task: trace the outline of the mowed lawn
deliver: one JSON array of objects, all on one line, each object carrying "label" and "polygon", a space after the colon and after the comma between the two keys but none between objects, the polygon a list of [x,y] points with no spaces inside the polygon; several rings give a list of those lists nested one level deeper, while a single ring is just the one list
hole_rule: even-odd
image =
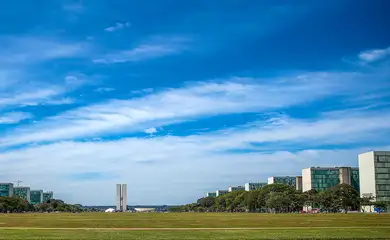
[{"label": "mowed lawn", "polygon": [[50,214],[0,214],[0,239],[114,239],[231,239],[299,239],[303,238],[316,239],[369,239],[390,239],[390,214],[294,214],[252,214],[238,213],[234,214],[220,213],[83,213],[79,214],[54,213]]}]

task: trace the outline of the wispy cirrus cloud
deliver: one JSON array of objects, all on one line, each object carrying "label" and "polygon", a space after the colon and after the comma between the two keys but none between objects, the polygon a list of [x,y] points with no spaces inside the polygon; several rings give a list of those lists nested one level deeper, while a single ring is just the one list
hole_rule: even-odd
[{"label": "wispy cirrus cloud", "polygon": [[119,22],[118,22],[113,25],[104,29],[105,31],[109,32],[113,32],[126,28],[128,28],[132,25],[128,22],[123,22],[125,23]]},{"label": "wispy cirrus cloud", "polygon": [[130,62],[137,62],[165,56],[174,54],[179,53],[181,49],[175,46],[163,45],[141,45],[133,49],[122,51],[114,53],[108,54],[100,58],[93,59],[93,62],[99,64],[110,64]]},{"label": "wispy cirrus cloud", "polygon": [[123,50],[110,53],[103,55],[92,60],[97,64],[111,64],[131,62],[138,62],[152,59],[156,58],[160,58],[165,56],[178,54],[186,49],[186,44],[189,40],[188,38],[180,37],[176,37],[164,38],[158,37],[146,42],[139,45],[131,49],[127,50]]},{"label": "wispy cirrus cloud", "polygon": [[390,47],[386,47],[388,48],[378,49],[374,49],[362,51],[358,56],[360,60],[368,63],[377,61],[385,58],[389,56],[390,56]]},{"label": "wispy cirrus cloud", "polygon": [[116,132],[135,132],[152,127],[159,127],[173,123],[189,121],[194,118],[227,114],[272,111],[313,101],[329,96],[348,96],[358,94],[373,88],[383,88],[383,79],[377,78],[377,84],[369,84],[366,80],[371,79],[377,75],[352,72],[317,73],[313,72],[294,76],[288,76],[275,79],[234,78],[221,81],[207,82],[190,84],[176,89],[168,89],[147,95],[126,100],[112,100],[72,110],[44,120],[38,124],[14,130],[12,134],[6,134],[0,144],[4,146],[35,142],[43,142],[109,135]]},{"label": "wispy cirrus cloud", "polygon": [[94,90],[97,92],[103,93],[106,92],[110,92],[115,91],[115,88],[105,87],[101,87]]},{"label": "wispy cirrus cloud", "polygon": [[41,69],[42,64],[58,60],[85,57],[85,54],[89,51],[87,46],[83,43],[69,42],[54,38],[34,36],[0,36],[0,43],[3,47],[0,50],[0,109],[25,107],[26,106],[72,104],[74,100],[64,95],[80,87],[85,84],[85,77],[81,74],[70,74],[64,77],[51,76],[45,75],[46,70]]},{"label": "wispy cirrus cloud", "polygon": [[0,50],[0,63],[7,66],[13,65],[11,66],[26,64],[36,64],[45,61],[66,58],[78,57],[84,54],[88,48],[84,43],[75,43],[59,41],[59,40],[41,37],[29,36],[24,37],[16,36],[4,36],[0,38],[0,44],[3,46]]},{"label": "wispy cirrus cloud", "polygon": [[27,119],[30,119],[34,116],[30,113],[24,112],[7,112],[5,113],[0,113],[0,124],[14,124]]},{"label": "wispy cirrus cloud", "polygon": [[149,94],[153,92],[155,90],[152,88],[144,88],[146,89],[138,90],[134,90],[130,92],[133,94]]},{"label": "wispy cirrus cloud", "polygon": [[47,84],[46,82],[38,81],[25,81],[26,76],[20,75],[18,79],[7,86],[7,88],[0,89],[0,109],[15,107],[33,106],[42,105],[54,105],[71,104],[75,100],[64,95],[78,88],[84,84],[83,80],[74,76],[68,76],[63,80],[57,81],[57,84]]}]

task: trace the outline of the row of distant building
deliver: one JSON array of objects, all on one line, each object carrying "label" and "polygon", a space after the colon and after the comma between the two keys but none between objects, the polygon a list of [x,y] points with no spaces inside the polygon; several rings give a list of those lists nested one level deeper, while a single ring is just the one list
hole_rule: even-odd
[{"label": "row of distant building", "polygon": [[314,189],[318,191],[329,189],[339,184],[348,184],[354,187],[359,192],[362,197],[367,196],[372,196],[377,201],[390,201],[390,151],[370,151],[372,152],[363,153],[358,155],[358,163],[359,167],[313,167],[302,169],[302,176],[277,176],[269,177],[267,182],[247,183],[242,186],[231,186],[226,190],[219,190],[207,193],[206,196],[216,197],[234,191],[244,190],[248,191],[260,189],[266,185],[277,183],[290,185],[297,190],[305,192]]},{"label": "row of distant building", "polygon": [[19,197],[25,200],[34,205],[44,203],[54,198],[54,193],[51,191],[45,192],[42,190],[31,190],[30,187],[18,186],[15,187],[13,183],[0,183],[0,197],[12,197],[14,196]]}]

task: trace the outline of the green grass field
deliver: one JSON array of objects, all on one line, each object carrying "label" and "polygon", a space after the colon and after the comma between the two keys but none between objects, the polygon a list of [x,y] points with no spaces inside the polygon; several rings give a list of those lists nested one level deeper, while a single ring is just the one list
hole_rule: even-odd
[{"label": "green grass field", "polygon": [[318,214],[314,215],[292,214],[249,214],[239,213],[235,214],[219,213],[111,213],[54,214],[0,214],[0,239],[92,239],[189,239],[299,239],[390,239],[390,214]]}]

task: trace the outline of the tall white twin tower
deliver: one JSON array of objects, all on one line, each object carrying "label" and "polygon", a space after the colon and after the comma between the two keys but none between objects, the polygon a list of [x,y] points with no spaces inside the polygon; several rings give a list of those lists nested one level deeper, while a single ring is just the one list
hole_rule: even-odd
[{"label": "tall white twin tower", "polygon": [[127,210],[127,184],[116,184],[116,209],[117,211],[121,211],[123,212]]}]

